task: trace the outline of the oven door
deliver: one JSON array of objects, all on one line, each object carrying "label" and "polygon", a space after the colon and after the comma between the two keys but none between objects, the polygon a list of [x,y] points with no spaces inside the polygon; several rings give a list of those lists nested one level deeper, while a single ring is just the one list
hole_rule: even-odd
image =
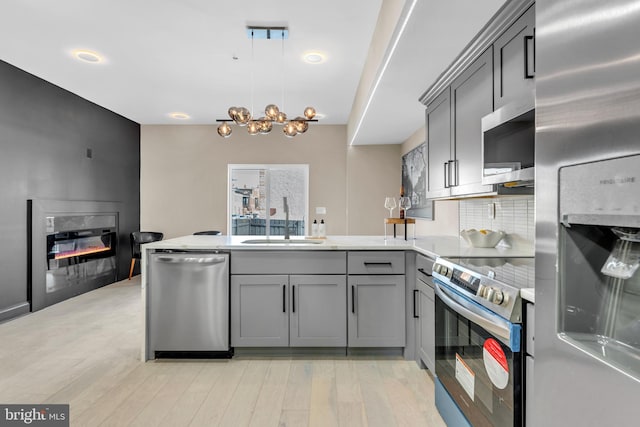
[{"label": "oven door", "polygon": [[452,288],[435,279],[436,307],[436,375],[452,399],[467,419],[475,427],[488,426],[522,426],[521,398],[522,376],[522,356],[520,352],[521,326],[509,322],[459,294]]}]

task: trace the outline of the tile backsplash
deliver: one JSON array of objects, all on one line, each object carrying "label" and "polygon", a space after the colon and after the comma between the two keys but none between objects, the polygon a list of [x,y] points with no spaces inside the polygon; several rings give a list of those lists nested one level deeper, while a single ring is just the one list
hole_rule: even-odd
[{"label": "tile backsplash", "polygon": [[[503,243],[513,246],[530,246],[533,250],[535,238],[535,200],[533,195],[529,196],[523,196],[503,198],[469,199],[459,201],[459,230],[474,229],[503,230],[507,235]],[[495,210],[495,217],[491,218],[490,213],[494,204]]]}]

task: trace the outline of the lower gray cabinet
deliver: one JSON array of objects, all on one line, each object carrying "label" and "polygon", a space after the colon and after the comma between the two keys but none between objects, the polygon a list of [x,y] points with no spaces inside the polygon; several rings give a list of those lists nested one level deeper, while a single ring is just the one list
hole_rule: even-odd
[{"label": "lower gray cabinet", "polygon": [[232,275],[230,295],[231,301],[231,347],[280,347],[289,345],[288,285],[289,275]]},{"label": "lower gray cabinet", "polygon": [[418,351],[420,359],[435,377],[435,299],[434,290],[428,286],[418,281],[417,285],[418,309],[419,322],[418,327]]},{"label": "lower gray cabinet", "polygon": [[293,347],[346,347],[347,343],[346,318],[346,276],[318,275],[292,275],[289,279],[291,295],[290,316],[290,334],[289,345]]},{"label": "lower gray cabinet", "polygon": [[364,275],[362,276],[349,276],[348,305],[348,347],[404,347],[406,339],[405,334],[405,275]]},{"label": "lower gray cabinet", "polygon": [[346,280],[344,275],[231,275],[231,346],[239,347],[346,347]]}]

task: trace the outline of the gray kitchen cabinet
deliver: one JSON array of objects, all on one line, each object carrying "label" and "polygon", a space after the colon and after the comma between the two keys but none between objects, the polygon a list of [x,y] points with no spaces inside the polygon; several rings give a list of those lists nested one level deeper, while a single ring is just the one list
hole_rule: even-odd
[{"label": "gray kitchen cabinet", "polygon": [[494,42],[494,101],[496,109],[512,102],[522,102],[527,98],[533,99],[535,86],[534,76],[535,72],[535,5],[533,5]]},{"label": "gray kitchen cabinet", "polygon": [[427,140],[429,152],[429,180],[427,186],[427,198],[438,198],[494,191],[492,186],[482,186],[482,161],[481,118],[493,111],[493,51],[491,46],[470,65],[438,96],[427,106],[426,117]]},{"label": "gray kitchen cabinet", "polygon": [[230,295],[231,301],[231,347],[285,347],[289,345],[288,287],[290,277],[286,275],[232,275]]},{"label": "gray kitchen cabinet", "polygon": [[451,151],[451,105],[450,88],[446,87],[427,107],[426,112],[426,129],[428,149],[428,165],[427,198],[435,198],[446,197],[451,193],[447,184],[447,175],[452,156]]},{"label": "gray kitchen cabinet", "polygon": [[493,49],[490,47],[451,83],[451,103],[453,111],[452,133],[452,163],[448,170],[449,174],[447,182],[453,196],[489,192],[493,190],[492,186],[482,186],[482,137],[481,118],[493,111],[493,101],[492,97],[493,83],[492,79]]},{"label": "gray kitchen cabinet", "polygon": [[346,321],[346,251],[237,251],[231,253],[231,346],[239,347],[345,347],[347,339]]},{"label": "gray kitchen cabinet", "polygon": [[348,347],[404,347],[405,343],[405,275],[349,275],[348,306]]},{"label": "gray kitchen cabinet", "polygon": [[418,348],[420,359],[433,375],[435,375],[435,319],[434,315],[435,311],[435,298],[433,289],[424,285],[418,285],[418,303],[420,319],[419,324],[419,337]]},{"label": "gray kitchen cabinet", "polygon": [[289,308],[290,330],[289,345],[293,347],[346,347],[347,343],[346,318],[346,279],[344,275],[293,275],[289,277],[290,297],[291,304]]},{"label": "gray kitchen cabinet", "polygon": [[347,339],[346,326],[346,279],[344,275],[233,275],[231,279],[231,343],[233,347],[345,347]]}]

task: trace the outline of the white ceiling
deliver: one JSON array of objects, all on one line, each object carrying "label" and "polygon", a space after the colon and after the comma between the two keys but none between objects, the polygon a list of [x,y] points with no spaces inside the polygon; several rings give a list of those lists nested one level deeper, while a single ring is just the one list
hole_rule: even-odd
[{"label": "white ceiling", "polygon": [[[214,124],[233,105],[251,107],[252,99],[256,114],[272,101],[283,107],[289,116],[301,115],[303,108],[310,104],[326,116],[320,123],[346,125],[383,0],[326,0],[314,3],[297,0],[248,1],[241,2],[210,0],[3,0],[0,16],[0,59],[16,66],[141,124]],[[400,143],[422,125],[424,118],[418,98],[498,9],[505,0],[419,0],[368,108],[354,144]],[[244,32],[247,25],[288,26],[291,35],[284,43],[272,40],[255,40],[252,59],[251,41]],[[81,63],[72,57],[71,50],[80,48],[92,50],[103,54],[107,61],[100,64]],[[328,58],[323,64],[311,65],[301,61],[302,54],[310,49],[325,52]],[[177,120],[168,116],[172,112],[184,112],[191,117],[187,120]]]}]

